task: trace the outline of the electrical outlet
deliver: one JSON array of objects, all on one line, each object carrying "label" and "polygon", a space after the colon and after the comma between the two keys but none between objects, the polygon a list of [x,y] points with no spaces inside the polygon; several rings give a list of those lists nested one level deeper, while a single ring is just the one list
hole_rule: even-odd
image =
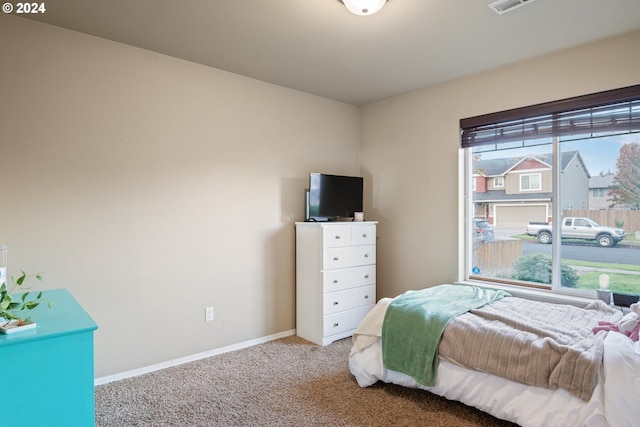
[{"label": "electrical outlet", "polygon": [[206,307],[205,310],[205,320],[206,322],[213,321],[214,319],[214,307]]}]

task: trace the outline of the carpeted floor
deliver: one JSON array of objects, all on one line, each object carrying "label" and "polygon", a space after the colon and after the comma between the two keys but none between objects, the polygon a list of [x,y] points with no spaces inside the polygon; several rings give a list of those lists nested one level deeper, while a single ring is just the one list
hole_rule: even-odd
[{"label": "carpeted floor", "polygon": [[348,356],[351,346],[351,339],[343,339],[323,348],[294,336],[136,377],[95,387],[96,413],[96,426],[362,426],[514,426],[475,409],[434,395],[428,392],[379,383],[369,388],[360,388],[348,370]]}]

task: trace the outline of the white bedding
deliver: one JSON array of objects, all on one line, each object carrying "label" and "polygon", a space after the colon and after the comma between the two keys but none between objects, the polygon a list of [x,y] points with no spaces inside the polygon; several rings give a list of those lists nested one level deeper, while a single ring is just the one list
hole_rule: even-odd
[{"label": "white bedding", "polygon": [[605,348],[603,368],[600,372],[597,385],[590,400],[584,401],[561,389],[553,390],[528,386],[485,373],[470,370],[444,360],[440,359],[436,384],[432,387],[421,386],[410,376],[383,368],[381,345],[382,324],[387,306],[393,299],[385,298],[380,301],[361,323],[353,337],[353,345],[349,359],[350,370],[361,387],[367,387],[379,381],[425,390],[452,400],[457,400],[500,418],[516,423],[524,427],[569,426],[594,426],[629,427],[638,425],[640,418],[640,345],[619,333],[609,332],[604,341]]}]

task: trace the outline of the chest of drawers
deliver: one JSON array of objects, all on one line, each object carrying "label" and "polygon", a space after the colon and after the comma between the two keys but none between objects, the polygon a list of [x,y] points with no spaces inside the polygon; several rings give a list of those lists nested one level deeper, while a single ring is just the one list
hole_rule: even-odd
[{"label": "chest of drawers", "polygon": [[28,314],[38,323],[34,330],[7,335],[0,335],[0,360],[2,364],[2,380],[6,385],[2,415],[1,426],[45,427],[72,426],[95,426],[94,371],[94,346],[93,335],[98,326],[66,289],[43,290],[43,300],[52,303],[50,308],[43,302]]},{"label": "chest of drawers", "polygon": [[320,345],[326,345],[336,340],[351,336],[360,322],[376,303],[376,222],[368,222],[348,222],[326,223],[300,222],[296,224],[296,331],[298,336]]}]

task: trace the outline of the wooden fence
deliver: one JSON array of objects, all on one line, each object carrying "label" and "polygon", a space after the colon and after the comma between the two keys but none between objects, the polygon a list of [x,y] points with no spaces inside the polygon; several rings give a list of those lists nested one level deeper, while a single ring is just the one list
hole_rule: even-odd
[{"label": "wooden fence", "polygon": [[610,209],[612,210],[564,210],[562,213],[563,217],[587,217],[599,224],[604,226],[617,227],[616,222],[620,223],[627,234],[633,233],[640,230],[640,210]]},{"label": "wooden fence", "polygon": [[522,256],[522,240],[498,240],[478,246],[474,252],[474,265],[480,269],[480,275],[487,276],[493,276],[497,273],[502,272],[510,272],[515,261]]}]

